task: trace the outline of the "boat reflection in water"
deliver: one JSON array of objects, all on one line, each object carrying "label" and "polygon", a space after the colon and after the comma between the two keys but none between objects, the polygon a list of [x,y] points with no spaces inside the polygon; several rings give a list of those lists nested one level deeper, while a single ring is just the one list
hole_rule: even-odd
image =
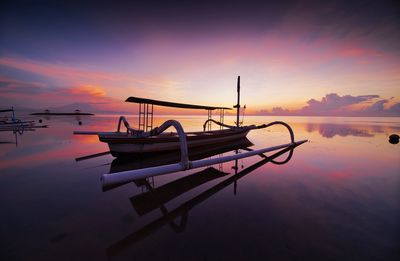
[{"label": "boat reflection in water", "polygon": [[[217,178],[223,177],[230,174],[216,169],[211,166],[198,172],[173,181],[159,187],[152,186],[152,178],[143,179],[134,181],[137,186],[143,186],[146,191],[130,198],[131,204],[139,216],[143,216],[158,208],[161,210],[162,216],[139,229],[117,242],[111,245],[107,250],[107,256],[114,256],[128,247],[138,242],[167,224],[176,232],[181,232],[185,230],[188,217],[188,212],[194,207],[201,203],[228,186],[234,184],[234,193],[236,193],[236,184],[238,180],[260,167],[270,162],[276,164],[286,164],[292,157],[296,145],[292,145],[269,156],[260,153],[261,160],[240,171],[238,165],[238,160],[235,161],[234,174],[180,205],[172,210],[168,210],[165,206],[165,204],[177,197],[197,187]],[[222,146],[211,152],[204,151],[191,151],[191,159],[213,156],[233,150],[236,154],[241,150],[250,151],[253,144],[248,139],[241,139],[236,143]],[[111,173],[134,168],[140,168],[154,166],[154,158],[148,160],[142,159],[132,162],[128,162],[127,160],[115,159],[111,166]],[[176,161],[176,159],[168,159],[160,156],[158,164],[160,165]],[[287,153],[286,159],[282,161],[276,161],[277,157]],[[173,221],[180,216],[179,224]],[[153,165],[148,165],[152,160]],[[179,157],[179,154],[174,157]]]}]

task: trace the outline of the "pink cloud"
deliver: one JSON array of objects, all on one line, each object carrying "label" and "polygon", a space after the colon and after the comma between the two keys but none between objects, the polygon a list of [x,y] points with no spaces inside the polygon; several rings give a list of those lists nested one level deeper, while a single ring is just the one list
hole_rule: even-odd
[{"label": "pink cloud", "polygon": [[279,107],[273,108],[271,112],[267,110],[262,110],[257,113],[259,114],[274,115],[309,115],[332,116],[400,116],[400,103],[395,103],[385,108],[385,104],[389,103],[389,100],[380,98],[379,95],[365,95],[357,96],[347,95],[341,96],[335,93],[330,93],[320,99],[322,100],[311,99],[307,101],[308,105],[296,110],[290,110]]},{"label": "pink cloud", "polygon": [[93,104],[95,109],[105,110],[109,109],[118,111],[126,109],[127,107],[121,100],[107,96],[106,92],[101,86],[89,85],[75,85],[71,87],[52,88],[45,84],[38,82],[33,82],[16,80],[5,76],[0,76],[0,87],[1,91],[0,96],[0,102],[5,106],[9,106],[39,108],[41,109],[54,106],[62,106],[71,103]]},{"label": "pink cloud", "polygon": [[41,75],[46,77],[61,80],[65,82],[82,83],[126,83],[134,85],[144,85],[150,88],[154,86],[167,88],[177,84],[177,82],[167,79],[159,75],[154,75],[137,77],[130,75],[100,71],[96,71],[69,66],[55,63],[51,63],[39,61],[35,61],[21,58],[9,57],[0,57],[0,66],[3,66],[12,68]]},{"label": "pink cloud", "polygon": [[2,86],[2,90],[5,91],[15,90],[21,87],[27,87],[40,88],[47,87],[47,85],[43,83],[34,81],[24,81],[15,79],[2,75],[0,75],[0,83]]},{"label": "pink cloud", "polygon": [[71,67],[63,65],[45,63],[41,62],[33,61],[25,59],[5,57],[0,57],[0,65],[34,73],[54,78],[68,79],[72,79],[76,78],[95,81],[102,80],[109,80],[113,81],[118,80],[122,80],[125,78],[119,75],[102,72],[96,72],[85,70],[78,69]]}]

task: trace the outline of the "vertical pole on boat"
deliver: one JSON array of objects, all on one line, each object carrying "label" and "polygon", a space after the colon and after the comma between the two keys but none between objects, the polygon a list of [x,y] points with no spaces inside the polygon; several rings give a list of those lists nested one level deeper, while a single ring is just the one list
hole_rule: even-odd
[{"label": "vertical pole on boat", "polygon": [[[236,107],[237,111],[236,126],[239,127],[240,125],[239,119],[240,109],[240,76],[238,76],[237,81],[237,103],[235,107]],[[235,172],[235,176],[238,172],[238,160],[235,160],[235,164],[234,168]],[[237,191],[237,182],[235,179],[234,186],[234,195],[236,195]],[[238,154],[238,150],[235,150],[236,154]]]},{"label": "vertical pole on boat", "polygon": [[149,123],[148,125],[148,120],[149,112],[148,114],[149,108],[149,104],[146,104],[145,115],[145,122],[144,131],[147,131],[148,127]]},{"label": "vertical pole on boat", "polygon": [[139,130],[141,130],[142,122],[142,117],[143,113],[142,108],[142,103],[139,103]]},{"label": "vertical pole on boat", "polygon": [[153,128],[153,116],[154,104],[151,104],[151,121],[150,130],[154,129]]},{"label": "vertical pole on boat", "polygon": [[238,76],[237,81],[237,105],[235,106],[237,109],[237,114],[236,125],[238,128],[240,124],[239,121],[240,105],[240,76]]},{"label": "vertical pole on boat", "polygon": [[12,120],[14,123],[15,119],[15,114],[13,106],[11,107],[12,113]]}]

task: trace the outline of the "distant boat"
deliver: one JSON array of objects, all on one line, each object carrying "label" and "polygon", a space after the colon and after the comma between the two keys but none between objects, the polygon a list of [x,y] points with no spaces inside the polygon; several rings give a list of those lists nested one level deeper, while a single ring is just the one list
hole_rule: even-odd
[{"label": "distant boat", "polygon": [[35,121],[24,121],[16,118],[14,108],[12,107],[9,109],[4,109],[0,110],[0,114],[1,113],[11,112],[11,118],[7,117],[8,116],[4,117],[0,120],[0,131],[10,131],[17,132],[21,134],[25,131],[28,130],[33,130],[36,128],[45,128],[48,126],[46,125],[35,125]]},{"label": "distant boat", "polygon": [[12,107],[9,109],[4,109],[0,110],[0,114],[1,113],[11,112],[11,118],[6,116],[1,119],[0,122],[0,131],[18,131],[23,130],[23,129],[32,127],[34,125],[34,121],[23,121],[19,119],[16,118],[14,108]]},{"label": "distant boat", "polygon": [[85,115],[94,115],[93,113],[89,113],[81,112],[80,110],[76,110],[73,112],[51,112],[50,110],[46,110],[43,112],[36,112],[29,114],[32,115],[45,115],[62,116],[68,116]]}]

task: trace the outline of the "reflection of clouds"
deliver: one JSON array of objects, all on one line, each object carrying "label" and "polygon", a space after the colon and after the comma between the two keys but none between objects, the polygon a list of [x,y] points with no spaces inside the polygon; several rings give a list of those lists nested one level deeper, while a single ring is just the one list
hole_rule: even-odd
[{"label": "reflection of clouds", "polygon": [[379,133],[383,132],[383,130],[381,126],[373,126],[373,127],[372,131],[358,127],[342,124],[330,124],[332,123],[324,124],[319,124],[309,123],[306,125],[306,129],[309,133],[310,132],[318,131],[320,135],[327,138],[331,138],[337,135],[343,137],[347,136],[366,137],[374,137],[374,133]]}]

